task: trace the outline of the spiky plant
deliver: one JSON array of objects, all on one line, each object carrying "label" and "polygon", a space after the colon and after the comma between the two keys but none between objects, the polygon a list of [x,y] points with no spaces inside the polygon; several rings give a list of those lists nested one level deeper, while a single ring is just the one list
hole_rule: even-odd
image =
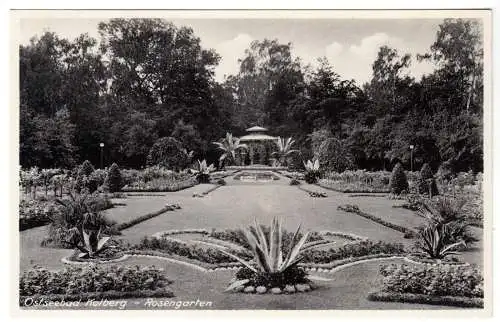
[{"label": "spiky plant", "polygon": [[290,157],[292,153],[298,152],[298,150],[294,149],[292,149],[292,145],[296,142],[290,137],[286,139],[284,138],[278,137],[276,142],[278,150],[272,153],[272,156],[276,158],[275,159],[277,162],[277,166],[282,165],[286,166],[288,157]]},{"label": "spiky plant", "polygon": [[197,179],[199,183],[209,183],[210,181],[210,173],[214,171],[215,169],[214,165],[212,164],[211,164],[207,166],[207,163],[205,159],[203,161],[197,160],[197,166],[195,169],[191,169],[191,172],[195,174]]},{"label": "spiky plant", "polygon": [[246,144],[240,144],[240,139],[235,137],[230,133],[226,133],[226,137],[221,140],[221,142],[213,142],[223,153],[219,159],[220,166],[226,160],[229,162],[234,162],[236,158],[236,151],[239,149],[246,149],[248,148]]},{"label": "spiky plant", "polygon": [[[315,248],[333,244],[335,242],[323,239],[310,242],[306,242],[309,236],[309,232],[301,234],[301,225],[299,225],[292,238],[285,252],[283,252],[284,246],[283,234],[281,222],[278,218],[274,217],[267,236],[262,228],[255,219],[255,226],[247,229],[242,229],[246,243],[249,245],[255,264],[249,262],[225,250],[218,245],[213,245],[221,252],[234,259],[256,274],[273,274],[282,273],[288,270],[296,267],[296,265],[302,261],[304,253]],[[231,290],[238,286],[246,284],[249,280],[237,281],[229,286],[227,290]]]},{"label": "spiky plant", "polygon": [[320,171],[320,166],[319,159],[314,160],[316,161],[309,160],[306,162],[304,162],[304,166],[306,171],[304,179],[308,184],[316,183],[321,174]]},{"label": "spiky plant", "polygon": [[449,255],[457,254],[456,250],[461,246],[465,246],[465,242],[462,240],[458,242],[451,243],[449,242],[450,228],[448,225],[442,225],[434,223],[430,223],[419,231],[419,235],[420,241],[419,248],[428,255],[431,259],[442,259]]}]

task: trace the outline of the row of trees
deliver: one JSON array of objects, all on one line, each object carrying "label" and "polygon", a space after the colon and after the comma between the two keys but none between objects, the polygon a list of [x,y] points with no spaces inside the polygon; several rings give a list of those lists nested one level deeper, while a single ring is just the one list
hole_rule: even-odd
[{"label": "row of trees", "polygon": [[[282,137],[293,137],[302,159],[319,158],[324,167],[340,171],[350,168],[384,169],[398,162],[409,165],[410,145],[414,145],[413,157],[416,168],[427,162],[434,168],[444,161],[456,171],[482,169],[482,106],[483,88],[482,37],[479,22],[470,20],[444,20],[428,52],[413,58],[387,46],[381,47],[374,62],[372,79],[361,87],[351,80],[342,79],[334,70],[335,63],[320,57],[317,68],[306,67],[299,58],[294,58],[292,45],[273,40],[253,41],[239,62],[241,70],[221,83],[214,82],[214,69],[220,58],[216,52],[202,48],[192,29],[153,19],[115,19],[99,24],[100,42],[84,34],[71,42],[50,32],[20,48],[21,140],[21,166],[67,167],[87,159],[98,165],[100,141],[105,143],[105,159],[129,167],[140,167],[158,156],[147,156],[153,146],[160,146],[173,138],[180,143],[184,158],[203,159],[216,163],[220,153],[211,142],[219,140],[227,131],[239,137],[251,125],[265,125]],[[406,71],[414,58],[432,61],[438,68],[418,81],[407,75]]]}]

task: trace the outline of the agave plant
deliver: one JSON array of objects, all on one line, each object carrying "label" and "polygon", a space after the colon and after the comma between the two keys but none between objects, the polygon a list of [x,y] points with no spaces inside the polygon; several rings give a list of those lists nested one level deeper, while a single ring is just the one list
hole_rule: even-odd
[{"label": "agave plant", "polygon": [[430,223],[419,231],[419,236],[422,243],[419,245],[420,249],[426,253],[430,258],[437,259],[442,259],[449,255],[458,254],[454,251],[461,246],[465,246],[465,242],[462,240],[458,242],[452,243],[448,243],[449,238],[447,237],[450,233],[448,225],[443,225]]},{"label": "agave plant", "polygon": [[70,231],[70,237],[66,242],[82,252],[77,256],[80,258],[93,258],[98,254],[108,248],[107,244],[111,237],[103,235],[103,229],[105,226],[106,219],[101,213],[95,212],[97,213],[88,213],[84,214],[84,218],[80,227],[73,227]]},{"label": "agave plant", "polygon": [[277,165],[286,165],[287,161],[287,158],[293,153],[298,152],[298,150],[294,149],[292,149],[292,145],[296,142],[290,137],[286,139],[284,138],[278,137],[277,141],[276,142],[278,149],[279,150],[272,153],[272,154],[275,158],[277,162]]},{"label": "agave plant", "polygon": [[191,169],[191,172],[196,174],[196,177],[199,183],[209,183],[210,179],[210,173],[214,171],[215,169],[214,165],[212,164],[211,164],[207,166],[207,163],[205,159],[202,161],[197,160],[197,168],[193,169]]},{"label": "agave plant", "polygon": [[305,181],[308,183],[316,183],[318,179],[320,176],[320,172],[319,170],[320,166],[319,159],[314,160],[316,161],[309,160],[306,162],[304,162],[304,166],[306,171],[305,177]]},{"label": "agave plant", "polygon": [[248,148],[246,144],[240,144],[240,139],[235,137],[230,133],[226,133],[226,137],[221,140],[221,142],[213,142],[219,149],[223,151],[223,153],[219,159],[220,166],[226,159],[230,162],[234,162],[236,158],[236,151],[239,149],[246,149]]},{"label": "agave plant", "polygon": [[[294,234],[286,252],[283,252],[283,241],[282,226],[280,220],[274,216],[271,226],[267,235],[259,224],[255,220],[255,226],[248,229],[242,229],[246,242],[250,245],[250,249],[254,259],[255,264],[251,263],[240,257],[235,255],[216,245],[213,245],[220,251],[239,262],[246,267],[255,273],[262,273],[271,274],[283,272],[300,263],[303,259],[304,252],[311,250],[318,247],[334,244],[335,242],[327,240],[319,240],[311,242],[306,242],[309,236],[309,232],[302,234],[300,224]],[[242,283],[242,281],[237,281],[227,289],[230,290]]]}]

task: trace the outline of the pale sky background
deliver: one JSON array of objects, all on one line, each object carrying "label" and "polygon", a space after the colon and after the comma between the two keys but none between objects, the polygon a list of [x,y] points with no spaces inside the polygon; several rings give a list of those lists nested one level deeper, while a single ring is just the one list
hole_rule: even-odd
[{"label": "pale sky background", "polygon": [[[371,78],[371,65],[375,59],[379,46],[386,45],[395,48],[402,54],[407,53],[412,54],[412,63],[408,73],[418,79],[424,74],[432,72],[433,66],[427,62],[419,63],[416,59],[416,54],[426,53],[433,42],[442,19],[188,19],[167,19],[177,26],[190,26],[201,40],[203,47],[215,49],[222,57],[220,64],[216,69],[216,79],[222,81],[225,75],[236,74],[238,70],[237,60],[242,57],[244,52],[252,40],[277,39],[282,43],[293,42],[292,54],[301,58],[304,63],[315,64],[317,58],[326,56],[336,72],[346,79],[354,79],[360,86]],[[22,19],[20,25],[20,43],[27,44],[30,38],[36,35],[40,36],[45,31],[52,31],[65,38],[73,39],[83,32],[98,39],[97,24],[103,19],[69,19],[53,18],[51,19]]]}]

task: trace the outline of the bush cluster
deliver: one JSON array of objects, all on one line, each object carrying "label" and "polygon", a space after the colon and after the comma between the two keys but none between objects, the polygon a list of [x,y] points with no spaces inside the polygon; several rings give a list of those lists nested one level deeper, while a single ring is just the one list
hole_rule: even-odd
[{"label": "bush cluster", "polygon": [[65,294],[69,295],[95,292],[118,291],[127,292],[139,290],[153,290],[165,288],[170,282],[165,276],[161,270],[154,267],[124,266],[103,266],[91,265],[83,267],[75,267],[71,266],[59,271],[51,271],[40,267],[24,272],[21,276],[19,282],[19,288],[20,296],[48,295],[57,294]]},{"label": "bush cluster", "polygon": [[445,265],[437,266],[430,266],[426,265],[418,266],[400,265],[393,264],[381,267],[381,273],[384,277],[383,282],[383,291],[401,293],[406,293],[443,296],[484,297],[483,284],[483,278],[481,273],[475,266],[449,266]]}]

